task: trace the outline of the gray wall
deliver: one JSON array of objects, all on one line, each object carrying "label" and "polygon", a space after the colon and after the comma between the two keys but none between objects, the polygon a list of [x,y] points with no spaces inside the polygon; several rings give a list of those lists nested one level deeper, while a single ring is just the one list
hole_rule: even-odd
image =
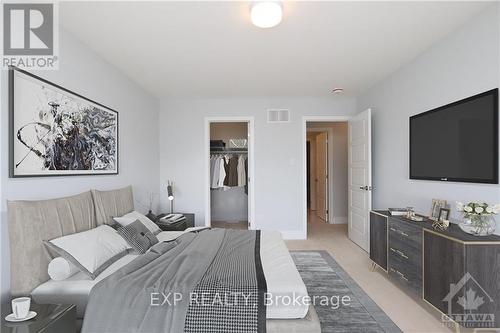
[{"label": "gray wall", "polygon": [[[499,13],[495,5],[440,42],[406,66],[358,98],[358,111],[371,107],[373,111],[373,172],[374,186],[373,199],[375,208],[414,206],[418,212],[429,213],[432,198],[447,199],[451,204],[454,212],[455,201],[477,200],[493,203],[500,203],[500,186],[459,183],[450,183],[410,180],[408,172],[409,116],[429,110],[499,86],[499,37]],[[455,211],[452,216],[458,217]]]},{"label": "gray wall", "polygon": [[[303,235],[303,206],[306,199],[302,181],[304,173],[302,159],[303,138],[302,127],[302,115],[352,115],[355,110],[355,101],[351,97],[333,96],[329,98],[291,98],[213,99],[161,100],[160,115],[160,147],[161,179],[164,184],[168,178],[176,181],[176,210],[195,212],[197,225],[205,224],[205,158],[204,154],[205,140],[205,116],[255,116],[254,136],[255,168],[255,227],[262,229],[273,229],[283,231],[285,236]],[[289,108],[291,112],[291,122],[282,124],[267,124],[267,108]],[[162,193],[162,208],[167,209],[166,193]]]},{"label": "gray wall", "polygon": [[1,175],[0,179],[1,189],[1,284],[2,298],[6,297],[9,289],[9,261],[7,221],[5,217],[6,200],[25,199],[43,199],[76,194],[91,188],[110,189],[124,186],[129,184],[133,185],[137,208],[143,211],[147,208],[140,206],[139,202],[147,202],[147,191],[158,191],[159,167],[158,117],[159,101],[148,94],[111,65],[107,63],[69,34],[62,29],[60,36],[60,69],[56,71],[43,71],[34,73],[55,83],[105,105],[118,111],[120,116],[120,174],[116,176],[97,176],[50,178],[8,179],[8,120],[7,97],[7,71],[1,71],[1,102],[0,106],[1,116],[0,138],[1,148]]}]

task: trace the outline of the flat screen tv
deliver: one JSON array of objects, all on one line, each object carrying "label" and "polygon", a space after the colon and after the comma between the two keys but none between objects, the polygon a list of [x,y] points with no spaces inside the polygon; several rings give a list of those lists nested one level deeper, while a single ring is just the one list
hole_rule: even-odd
[{"label": "flat screen tv", "polygon": [[498,88],[410,117],[410,179],[482,183],[498,184]]}]

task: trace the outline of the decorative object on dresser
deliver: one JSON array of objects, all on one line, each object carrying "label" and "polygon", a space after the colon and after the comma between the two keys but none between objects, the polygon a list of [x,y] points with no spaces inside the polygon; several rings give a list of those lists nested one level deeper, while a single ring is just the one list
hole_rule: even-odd
[{"label": "decorative object on dresser", "polygon": [[[494,305],[500,303],[500,288],[497,282],[500,278],[500,240],[499,235],[490,235],[479,238],[464,232],[455,224],[450,224],[446,230],[434,230],[433,225],[436,221],[428,219],[417,223],[405,217],[391,216],[388,211],[372,211],[370,215],[370,257],[374,264],[383,268],[392,280],[441,312],[444,318],[454,324],[470,328],[500,328],[500,307]],[[477,321],[475,314],[486,315],[481,322]],[[476,301],[481,296],[483,301]]]},{"label": "decorative object on dresser", "polygon": [[464,221],[459,224],[460,228],[464,231],[477,236],[485,236],[493,234],[496,228],[496,220],[492,217],[500,212],[500,204],[490,205],[486,203],[474,202],[470,202],[466,204],[457,201],[457,211],[463,214]]},{"label": "decorative object on dresser", "polygon": [[10,159],[10,177],[29,177],[118,174],[119,157],[118,159],[119,146],[118,129],[119,125],[118,112],[62,87],[22,70],[12,67],[9,71],[10,147],[9,151]]},{"label": "decorative object on dresser", "polygon": [[[62,305],[48,304],[44,305],[33,303],[31,305],[32,312],[36,312],[38,315],[30,320],[15,323],[3,320],[0,331],[3,333],[15,333],[19,332],[28,333],[40,333],[44,332],[57,333],[76,333],[76,305]],[[8,311],[9,306],[2,306],[2,310]],[[2,312],[2,318],[5,317],[6,313]]]},{"label": "decorative object on dresser", "polygon": [[169,224],[169,221],[165,221],[163,218],[171,214],[160,214],[155,222],[159,227],[163,231],[183,231],[188,228],[195,226],[195,214],[187,213],[177,213],[184,217],[184,219],[180,219]]},{"label": "decorative object on dresser", "polygon": [[438,221],[442,221],[447,220],[449,219],[450,211],[450,209],[446,208],[440,208],[438,219]]},{"label": "decorative object on dresser", "polygon": [[408,209],[406,208],[388,208],[389,213],[393,216],[400,216],[407,215],[408,211]]},{"label": "decorative object on dresser", "polygon": [[432,199],[431,210],[430,214],[429,216],[431,220],[437,220],[439,219],[440,209],[442,208],[446,208],[447,204],[447,202],[446,200],[436,199]]},{"label": "decorative object on dresser", "polygon": [[433,229],[441,231],[444,231],[448,229],[449,225],[449,221],[447,220],[436,220],[438,221],[433,221],[432,225]]}]

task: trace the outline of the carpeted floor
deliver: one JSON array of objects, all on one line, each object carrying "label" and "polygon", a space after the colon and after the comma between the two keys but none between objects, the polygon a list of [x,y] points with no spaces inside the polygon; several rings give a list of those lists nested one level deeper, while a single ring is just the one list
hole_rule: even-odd
[{"label": "carpeted floor", "polygon": [[[315,309],[320,319],[323,333],[336,332],[402,332],[392,321],[338,264],[326,251],[291,251],[292,257],[302,277],[311,298],[316,295]],[[343,296],[349,296],[350,302],[347,306],[340,304],[338,308],[332,308],[338,296],[341,300]],[[334,302],[325,303],[325,299],[333,297]]]}]

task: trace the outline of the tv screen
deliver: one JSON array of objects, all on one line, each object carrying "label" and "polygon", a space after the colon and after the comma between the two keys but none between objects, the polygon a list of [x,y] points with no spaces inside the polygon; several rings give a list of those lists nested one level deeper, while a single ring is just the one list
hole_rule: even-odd
[{"label": "tv screen", "polygon": [[418,179],[498,184],[498,89],[494,89],[433,110],[410,117],[410,179]]}]

